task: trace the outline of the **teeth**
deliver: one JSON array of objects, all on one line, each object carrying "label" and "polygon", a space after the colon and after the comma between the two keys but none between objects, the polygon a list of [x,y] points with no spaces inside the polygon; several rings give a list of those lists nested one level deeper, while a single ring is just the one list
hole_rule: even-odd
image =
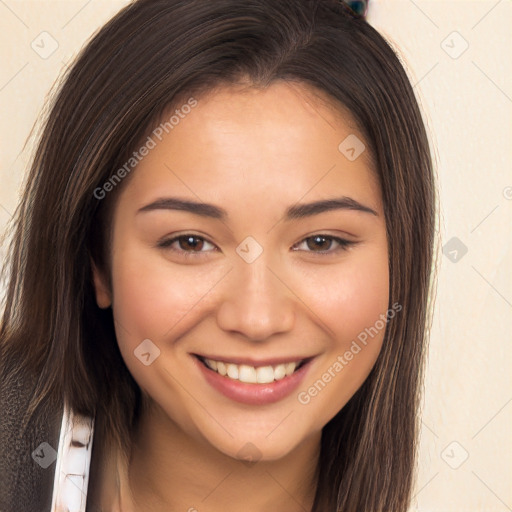
[{"label": "teeth", "polygon": [[277,365],[274,369],[274,376],[275,380],[279,380],[285,377],[286,375],[286,365],[280,364],[282,365]]},{"label": "teeth", "polygon": [[271,383],[293,374],[300,362],[300,361],[281,364],[273,366],[255,367],[247,365],[238,365],[230,363],[225,363],[221,361],[216,361],[209,359],[204,359],[207,366],[221,375],[226,376],[231,379],[247,383],[257,383],[264,384]]},{"label": "teeth", "polygon": [[207,362],[211,362],[211,364],[215,364],[216,363],[217,368],[210,366],[214,371],[216,369],[217,372],[223,376],[225,376],[227,373],[226,367],[224,363],[222,362],[217,362],[210,360],[206,360]]},{"label": "teeth", "polygon": [[292,362],[286,364],[285,367],[286,376],[288,376],[292,374],[294,372],[297,365],[297,363]]},{"label": "teeth", "polygon": [[228,378],[229,376],[231,379],[238,380],[239,376],[239,369],[237,365],[231,364],[227,364],[226,366]]},{"label": "teeth", "polygon": [[239,379],[241,382],[252,383],[256,383],[257,381],[257,373],[255,368],[250,366],[244,365],[240,365],[240,369],[238,381]]},{"label": "teeth", "polygon": [[274,370],[272,366],[264,366],[266,367],[261,367],[256,370],[256,379],[257,383],[269,383],[273,382],[275,377]]}]

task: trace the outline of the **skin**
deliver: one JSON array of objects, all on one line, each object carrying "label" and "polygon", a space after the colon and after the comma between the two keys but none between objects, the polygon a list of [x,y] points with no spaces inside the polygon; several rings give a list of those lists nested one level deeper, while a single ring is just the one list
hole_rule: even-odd
[{"label": "skin", "polygon": [[[122,492],[123,510],[274,511],[304,511],[312,508],[322,427],[342,408],[366,379],[382,347],[383,328],[305,405],[296,396],[313,385],[348,350],[358,334],[375,323],[388,309],[389,280],[386,229],[380,189],[368,150],[351,162],[337,148],[350,133],[363,140],[347,112],[331,106],[306,86],[277,81],[265,90],[236,86],[222,87],[198,99],[198,105],[138,164],[120,194],[113,214],[112,290],[108,289],[103,275],[95,268],[94,277],[98,306],[113,308],[118,343],[127,367],[151,403],[151,410],[141,421],[126,472],[126,486]],[[316,356],[299,389],[275,404],[247,405],[230,400],[211,387],[196,368],[192,353],[258,358]],[[138,213],[139,208],[167,195],[211,203],[227,209],[229,216],[225,222],[175,210],[155,210]],[[349,197],[374,210],[376,214],[341,208],[285,223],[282,219],[287,206],[342,196]],[[235,248],[249,235],[261,245],[263,253],[250,264],[240,257]],[[161,352],[150,366],[144,366],[133,352],[144,339],[151,339]],[[195,249],[182,240],[165,249],[157,246],[158,241],[185,234],[199,236]],[[241,461],[240,451],[248,442],[257,447],[260,458],[253,466]],[[336,236],[356,243],[346,248],[329,239],[314,243],[313,235]],[[186,259],[183,252],[195,253]]]}]

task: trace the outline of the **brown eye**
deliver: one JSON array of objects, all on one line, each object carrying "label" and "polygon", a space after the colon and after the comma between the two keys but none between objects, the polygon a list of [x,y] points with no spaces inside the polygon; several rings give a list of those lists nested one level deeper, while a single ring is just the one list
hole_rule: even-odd
[{"label": "brown eye", "polygon": [[[306,244],[307,249],[306,252],[310,252],[322,254],[332,254],[346,249],[357,242],[350,241],[337,237],[319,234],[304,239],[299,245]],[[333,243],[339,246],[333,250],[331,250]]]},{"label": "brown eye", "polygon": [[307,239],[307,246],[312,250],[318,249],[322,251],[328,250],[331,246],[333,240],[325,236],[317,235],[318,236],[311,237]]},{"label": "brown eye", "polygon": [[201,250],[204,244],[204,240],[196,236],[185,235],[177,238],[179,248],[185,250],[191,249],[194,251]]},{"label": "brown eye", "polygon": [[186,256],[194,256],[211,251],[203,250],[206,244],[214,245],[212,244],[202,237],[192,234],[184,234],[165,240],[163,240],[156,245],[160,248],[168,249]]}]

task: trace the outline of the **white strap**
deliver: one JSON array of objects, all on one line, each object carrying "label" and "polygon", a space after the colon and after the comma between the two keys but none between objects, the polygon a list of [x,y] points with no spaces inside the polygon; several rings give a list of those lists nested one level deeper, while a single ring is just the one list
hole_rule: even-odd
[{"label": "white strap", "polygon": [[76,414],[65,405],[63,415],[60,434],[54,481],[51,512],[85,512],[89,474],[94,428],[94,419]]}]

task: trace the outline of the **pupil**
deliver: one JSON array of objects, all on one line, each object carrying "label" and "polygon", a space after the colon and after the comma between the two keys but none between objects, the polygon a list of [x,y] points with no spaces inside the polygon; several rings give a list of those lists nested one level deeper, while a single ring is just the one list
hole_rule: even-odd
[{"label": "pupil", "polygon": [[[313,242],[313,244],[317,244],[315,246],[316,248],[320,248],[320,250],[324,249],[324,250],[328,248],[330,244],[330,241],[327,240],[326,237],[320,236],[316,236],[312,238]],[[322,241],[324,241],[324,245],[327,244],[327,247],[321,248],[323,247],[319,247],[319,245],[321,246],[322,245]]]},{"label": "pupil", "polygon": [[192,248],[196,248],[198,244],[199,246],[201,245],[201,241],[198,241],[195,245],[193,241],[195,240],[199,240],[198,238],[193,236],[188,236],[190,237],[185,237],[185,241],[186,245],[188,245]]}]

